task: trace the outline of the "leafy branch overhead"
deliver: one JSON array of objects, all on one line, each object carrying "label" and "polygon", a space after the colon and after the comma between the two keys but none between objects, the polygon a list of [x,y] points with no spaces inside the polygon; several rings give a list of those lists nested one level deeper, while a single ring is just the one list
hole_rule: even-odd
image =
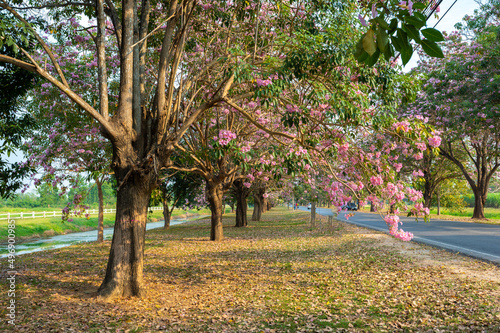
[{"label": "leafy branch overhead", "polygon": [[[366,12],[363,17],[360,13],[359,18],[362,25],[369,28],[361,37],[356,45],[355,56],[358,62],[373,66],[382,54],[387,62],[399,53],[402,59],[403,65],[407,64],[411,57],[414,51],[413,42],[421,46],[424,52],[432,57],[443,58],[443,53],[438,43],[444,41],[444,38],[440,31],[433,28],[426,28],[427,18],[422,12],[427,5],[421,2],[415,3],[403,1],[392,1],[384,2],[373,2],[370,12]],[[368,21],[364,18],[371,17]]]}]

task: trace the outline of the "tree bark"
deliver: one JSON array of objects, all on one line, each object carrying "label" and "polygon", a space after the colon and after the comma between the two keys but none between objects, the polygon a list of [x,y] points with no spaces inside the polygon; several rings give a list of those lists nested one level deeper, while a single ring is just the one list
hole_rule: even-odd
[{"label": "tree bark", "polygon": [[[440,213],[440,195],[439,191],[436,193],[437,197],[437,214],[439,217]],[[427,207],[430,208],[430,206]]]},{"label": "tree bark", "polygon": [[[164,230],[168,230],[170,228],[171,216],[172,211],[169,208],[167,199],[164,199],[163,202],[163,207],[164,225]],[[172,208],[173,210],[173,207]]]},{"label": "tree bark", "polygon": [[233,192],[236,198],[236,222],[235,227],[245,227],[248,225],[247,218],[247,198],[249,194],[249,189],[244,186],[242,180],[238,180],[233,183]]},{"label": "tree bark", "polygon": [[474,191],[475,205],[472,218],[475,219],[485,219],[484,210],[484,208],[486,200],[486,195],[483,195],[481,189],[476,189],[478,190]]},{"label": "tree bark", "polygon": [[431,188],[430,180],[425,177],[424,176],[425,181],[423,194],[424,202],[424,207],[429,208],[430,208],[433,191]]},{"label": "tree bark", "polygon": [[333,220],[333,216],[328,216],[328,222],[330,227],[333,227],[333,223],[334,225]]},{"label": "tree bark", "polygon": [[97,242],[103,242],[103,220],[104,216],[103,199],[102,183],[101,182],[97,177],[95,180],[97,188],[98,194],[98,231]]},{"label": "tree bark", "polygon": [[311,226],[314,228],[316,225],[316,202],[312,202],[311,205],[311,220],[310,218]]},{"label": "tree bark", "polygon": [[371,201],[370,208],[370,212],[375,212],[376,211],[375,206],[373,202],[374,201]]},{"label": "tree bark", "polygon": [[135,172],[115,171],[120,186],[117,192],[117,206],[114,231],[105,278],[98,290],[98,295],[108,298],[135,296],[143,296],[145,292],[143,278],[143,268],[145,233],[148,205],[152,189],[150,185],[151,177],[149,173],[145,176]]},{"label": "tree bark", "polygon": [[268,202],[267,198],[263,198],[261,206],[261,212],[264,213],[268,210]]},{"label": "tree bark", "polygon": [[259,221],[261,220],[262,210],[262,202],[261,197],[259,193],[255,193],[253,197],[254,197],[254,208],[252,216],[252,221]]},{"label": "tree bark", "polygon": [[252,221],[260,221],[261,219],[262,214],[264,211],[264,207],[265,199],[263,196],[265,193],[265,186],[261,187],[259,187],[255,189],[253,194],[254,202],[254,210],[252,216]]},{"label": "tree bark", "polygon": [[222,201],[223,193],[222,184],[207,180],[206,182],[207,190],[207,198],[210,205],[211,213],[211,227],[210,240],[215,241],[222,241],[223,239],[222,211]]}]

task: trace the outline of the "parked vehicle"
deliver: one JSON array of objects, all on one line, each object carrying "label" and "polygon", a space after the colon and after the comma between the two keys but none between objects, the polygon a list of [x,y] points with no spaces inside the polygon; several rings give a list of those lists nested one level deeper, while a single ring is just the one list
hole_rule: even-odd
[{"label": "parked vehicle", "polygon": [[340,207],[342,208],[340,209],[352,211],[357,211],[358,209],[357,205],[353,202],[350,202],[346,204]]},{"label": "parked vehicle", "polygon": [[307,209],[311,209],[311,203],[309,203],[307,207]]}]

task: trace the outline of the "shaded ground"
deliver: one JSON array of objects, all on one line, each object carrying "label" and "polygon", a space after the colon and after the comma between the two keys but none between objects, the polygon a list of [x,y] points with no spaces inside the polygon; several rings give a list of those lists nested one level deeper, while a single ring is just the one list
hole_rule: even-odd
[{"label": "shaded ground", "polygon": [[[15,263],[18,272],[16,296],[18,332],[320,332],[324,331],[374,332],[416,331],[421,332],[477,331],[500,332],[500,267],[422,245],[399,242],[384,234],[335,221],[332,227],[324,221],[313,230],[307,222],[308,213],[275,209],[263,215],[264,222],[251,222],[249,228],[234,228],[234,215],[225,217],[225,241],[219,243],[209,242],[209,220],[203,220],[173,227],[168,231],[159,230],[148,232],[145,256],[145,277],[149,294],[143,299],[120,299],[108,303],[97,298],[94,293],[102,280],[110,244],[84,244],[53,251],[19,256]],[[0,260],[2,267],[0,300],[7,305],[6,260]],[[6,318],[6,306],[0,309],[2,319]],[[3,319],[0,328],[9,328]]]}]

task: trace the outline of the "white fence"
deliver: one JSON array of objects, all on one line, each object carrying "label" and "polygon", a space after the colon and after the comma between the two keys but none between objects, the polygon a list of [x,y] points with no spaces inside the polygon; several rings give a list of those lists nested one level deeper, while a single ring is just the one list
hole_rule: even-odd
[{"label": "white fence", "polygon": [[[62,217],[62,212],[60,209],[59,211],[41,212],[32,212],[4,213],[0,214],[0,220],[21,219],[27,219],[55,217]],[[92,215],[98,215],[98,209],[85,210],[85,213]],[[111,213],[115,213],[117,209],[104,209],[104,214]],[[163,207],[148,207],[148,211],[152,210],[155,211],[159,210],[163,210]],[[70,216],[75,216],[75,214],[70,214]]]}]

